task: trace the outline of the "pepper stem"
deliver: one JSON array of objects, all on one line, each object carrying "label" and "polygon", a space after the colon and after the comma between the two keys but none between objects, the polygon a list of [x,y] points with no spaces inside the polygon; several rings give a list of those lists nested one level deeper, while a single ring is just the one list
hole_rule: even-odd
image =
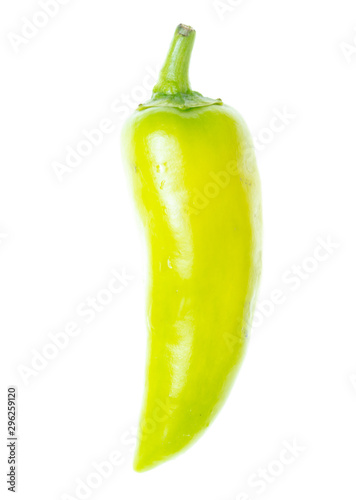
[{"label": "pepper stem", "polygon": [[153,90],[154,94],[158,93],[162,94],[171,95],[181,93],[185,94],[191,92],[189,80],[189,66],[191,54],[195,38],[195,30],[189,26],[180,24],[176,30],[168,53],[164,64],[161,70],[158,81]]}]

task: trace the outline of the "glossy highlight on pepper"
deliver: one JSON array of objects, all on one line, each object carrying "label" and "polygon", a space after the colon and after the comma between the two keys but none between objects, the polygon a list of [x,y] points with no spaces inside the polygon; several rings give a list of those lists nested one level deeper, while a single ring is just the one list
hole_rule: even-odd
[{"label": "glossy highlight on pepper", "polygon": [[251,136],[241,115],[218,99],[209,99],[190,89],[188,74],[190,58],[196,32],[189,26],[179,24],[151,100],[139,106],[123,127],[122,149],[136,205],[145,231],[149,261],[147,301],[147,320],[148,336],[146,380],[134,467],[138,472],[148,470],[175,456],[193,443],[210,425],[225,401],[245,354],[255,305],[261,270],[262,240],[262,221],[260,184]]}]

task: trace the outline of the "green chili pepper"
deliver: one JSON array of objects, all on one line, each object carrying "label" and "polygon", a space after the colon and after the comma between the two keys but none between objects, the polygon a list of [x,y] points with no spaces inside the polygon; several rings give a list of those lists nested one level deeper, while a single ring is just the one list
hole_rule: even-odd
[{"label": "green chili pepper", "polygon": [[171,458],[194,442],[210,424],[225,401],[244,356],[254,309],[261,270],[262,226],[260,184],[251,137],[244,121],[238,113],[219,99],[209,99],[191,90],[188,77],[188,66],[196,32],[190,26],[178,25],[169,52],[150,101],[140,105],[124,126],[122,139],[123,155],[133,187],[135,201],[145,229],[149,256],[147,319],[149,336],[145,391],[134,466],[137,471],[147,470]]}]

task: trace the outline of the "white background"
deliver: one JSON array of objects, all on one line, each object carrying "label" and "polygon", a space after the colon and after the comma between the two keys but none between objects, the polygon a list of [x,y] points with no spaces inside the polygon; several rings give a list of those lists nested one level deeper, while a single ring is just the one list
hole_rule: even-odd
[{"label": "white background", "polygon": [[[158,0],[129,2],[82,0],[64,1],[47,23],[36,0],[1,2],[0,277],[1,385],[0,495],[7,498],[6,401],[7,385],[18,386],[18,499],[63,500],[86,497],[77,484],[101,482],[85,492],[88,499],[211,500],[356,498],[356,347],[355,330],[356,6],[354,0],[314,1],[257,0],[227,1]],[[144,311],[144,250],[121,159],[120,132],[124,117],[135,104],[149,97],[154,80],[151,76],[164,58],[177,23],[191,24],[197,31],[190,76],[193,88],[210,97],[219,97],[242,113],[255,139],[264,197],[264,270],[260,292],[259,313],[247,356],[229,400],[208,432],[187,453],[143,475],[132,471],[133,436],[139,415],[144,379],[146,337]],[[111,119],[110,133],[72,171],[58,177],[54,170],[55,162],[65,163],[67,147],[77,148],[85,131],[94,129]],[[77,309],[108,286],[113,268],[133,278],[88,325]],[[19,372],[32,364],[51,342],[49,335],[61,332],[73,321],[81,331],[39,369],[26,378]],[[106,477],[95,475],[95,464],[110,460],[114,451],[123,455]],[[44,25],[29,40],[17,38],[32,17]],[[276,112],[289,115],[277,133],[270,130]],[[280,461],[286,442],[298,446],[286,465]],[[319,244],[329,240],[333,247],[321,252]],[[256,477],[268,473],[256,486]]]}]

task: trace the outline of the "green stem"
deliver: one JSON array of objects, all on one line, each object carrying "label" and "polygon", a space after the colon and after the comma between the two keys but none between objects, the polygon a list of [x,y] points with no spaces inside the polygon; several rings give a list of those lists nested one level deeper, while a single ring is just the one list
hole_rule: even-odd
[{"label": "green stem", "polygon": [[165,62],[161,70],[158,81],[153,90],[151,99],[138,106],[138,110],[142,111],[149,108],[163,108],[172,107],[187,110],[193,108],[215,105],[222,105],[221,99],[212,99],[204,96],[197,92],[191,90],[188,73],[191,54],[195,38],[195,30],[188,26],[181,24],[177,27]]},{"label": "green stem", "polygon": [[187,25],[180,24],[176,30],[165,62],[161,70],[158,81],[153,90],[154,95],[155,93],[170,95],[182,93],[186,94],[191,92],[189,80],[189,66],[191,54],[195,38],[195,30]]}]

